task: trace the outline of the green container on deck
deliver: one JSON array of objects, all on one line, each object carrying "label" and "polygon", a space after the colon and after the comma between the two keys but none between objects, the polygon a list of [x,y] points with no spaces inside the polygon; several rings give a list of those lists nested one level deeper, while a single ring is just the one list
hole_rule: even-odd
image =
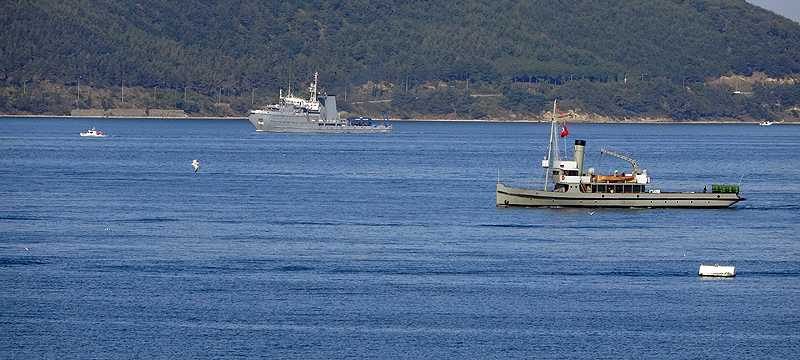
[{"label": "green container on deck", "polygon": [[739,193],[739,185],[733,184],[712,184],[712,193]]}]

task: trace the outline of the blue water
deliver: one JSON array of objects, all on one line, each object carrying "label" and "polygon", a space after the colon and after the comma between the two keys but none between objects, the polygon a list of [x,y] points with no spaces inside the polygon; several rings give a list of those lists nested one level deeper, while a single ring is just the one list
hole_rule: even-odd
[{"label": "blue water", "polygon": [[[797,358],[800,354],[800,126],[710,125],[571,125],[571,138],[587,138],[587,164],[603,172],[628,169],[627,163],[598,154],[602,146],[632,153],[648,171],[658,189],[697,191],[710,182],[743,183],[745,202],[724,210],[654,210],[496,209],[493,202],[496,177],[512,183],[540,186],[547,124],[396,123],[392,135],[320,135],[256,134],[245,121],[1,119],[0,132],[0,358],[204,358],[237,357],[296,358],[665,358]],[[705,280],[695,276],[700,263],[732,263],[738,268],[735,279]],[[78,132],[93,125],[112,134],[106,139],[80,139]],[[203,167],[195,176],[190,160],[199,158]]]}]

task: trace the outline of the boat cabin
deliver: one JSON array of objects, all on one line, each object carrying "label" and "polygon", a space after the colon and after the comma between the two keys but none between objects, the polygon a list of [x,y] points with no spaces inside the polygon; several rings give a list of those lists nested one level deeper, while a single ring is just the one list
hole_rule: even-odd
[{"label": "boat cabin", "polygon": [[585,140],[575,140],[574,160],[558,160],[552,161],[554,167],[550,169],[550,161],[546,159],[542,161],[542,167],[548,169],[553,180],[553,191],[560,192],[605,193],[647,193],[646,185],[651,181],[645,170],[640,169],[634,160],[626,156],[606,150],[603,153],[622,158],[633,165],[633,171],[629,173],[615,173],[607,175],[595,174],[594,168],[589,168],[586,173],[583,168]]}]

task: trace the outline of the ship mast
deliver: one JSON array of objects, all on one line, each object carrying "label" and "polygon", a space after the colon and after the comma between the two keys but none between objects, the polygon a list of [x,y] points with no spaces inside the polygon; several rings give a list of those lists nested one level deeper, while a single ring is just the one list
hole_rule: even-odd
[{"label": "ship mast", "polygon": [[317,101],[318,77],[318,72],[314,72],[314,82],[309,87],[310,98],[309,101],[312,102]]},{"label": "ship mast", "polygon": [[[548,165],[545,174],[544,190],[547,191],[548,183],[554,167],[559,160],[558,155],[558,144],[556,136],[557,127],[555,114],[557,110],[557,100],[554,100],[553,106],[553,110],[551,114],[551,124],[548,148],[547,163]],[[552,180],[555,182],[555,179]]]}]

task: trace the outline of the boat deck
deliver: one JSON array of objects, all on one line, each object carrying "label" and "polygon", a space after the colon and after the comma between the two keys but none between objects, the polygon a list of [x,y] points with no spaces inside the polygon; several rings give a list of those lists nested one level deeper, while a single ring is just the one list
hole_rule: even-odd
[{"label": "boat deck", "polygon": [[496,206],[501,207],[521,206],[526,207],[622,207],[659,208],[722,208],[729,207],[745,198],[733,193],[657,192],[626,193],[578,192],[558,192],[509,187],[499,181],[496,186]]}]

